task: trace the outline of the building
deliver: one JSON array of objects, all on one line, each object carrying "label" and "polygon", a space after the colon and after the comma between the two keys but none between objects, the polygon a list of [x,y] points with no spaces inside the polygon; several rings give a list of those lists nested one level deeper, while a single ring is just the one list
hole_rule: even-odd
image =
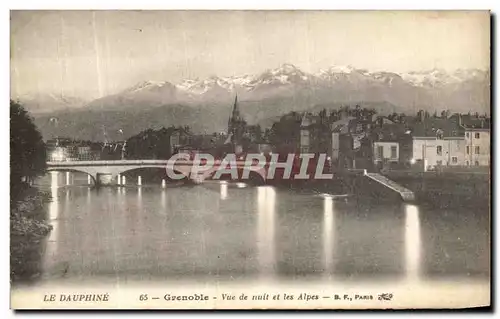
[{"label": "building", "polygon": [[78,149],[75,141],[69,138],[58,138],[54,139],[46,141],[46,156],[48,161],[74,161],[78,160]]},{"label": "building", "polygon": [[475,166],[490,166],[490,148],[491,144],[490,137],[490,130],[486,128],[466,128],[465,135],[465,165],[468,166],[474,165]]},{"label": "building", "polygon": [[300,153],[322,153],[331,154],[331,130],[326,115],[315,115],[306,112],[302,114],[300,122],[300,129],[298,149]]},{"label": "building", "polygon": [[460,127],[464,129],[465,133],[465,166],[490,166],[490,150],[491,146],[490,129],[491,122],[489,118],[481,117],[476,114],[475,116],[467,115],[458,115],[458,120]]},{"label": "building", "polygon": [[369,168],[372,164],[372,160],[373,154],[372,145],[370,141],[370,136],[373,124],[371,119],[366,119],[349,116],[344,116],[343,118],[330,124],[331,132],[331,159],[333,165],[344,168]]},{"label": "building", "polygon": [[180,127],[182,128],[172,128],[168,129],[166,134],[169,134],[169,138],[170,152],[171,155],[177,153],[181,147],[186,145],[190,143],[190,135],[188,131],[184,128]]},{"label": "building", "polygon": [[375,164],[389,162],[399,163],[399,145],[398,141],[392,141],[386,140],[388,141],[374,141],[373,146],[374,162]]},{"label": "building", "polygon": [[408,154],[408,144],[411,144],[410,140],[408,137],[406,125],[402,123],[396,123],[387,119],[380,118],[371,130],[371,138],[373,142],[373,163],[380,167],[383,163],[393,163],[391,164],[399,163],[403,164],[410,161],[412,154]]},{"label": "building", "polygon": [[77,149],[77,154],[78,160],[85,161],[100,160],[100,151],[96,149],[92,149],[92,146],[78,146]]},{"label": "building", "polygon": [[300,126],[300,132],[299,147],[300,153],[309,153],[311,149],[312,145],[311,144],[311,136],[315,133],[311,131],[313,131],[313,127],[312,127],[315,122],[315,119],[312,114],[304,113],[302,117],[301,123]]},{"label": "building", "polygon": [[466,151],[466,142],[464,129],[455,121],[449,118],[426,118],[414,124],[411,132],[412,138],[412,163],[418,162],[424,165],[425,169],[442,166],[461,166],[466,165],[466,161],[465,157]]}]

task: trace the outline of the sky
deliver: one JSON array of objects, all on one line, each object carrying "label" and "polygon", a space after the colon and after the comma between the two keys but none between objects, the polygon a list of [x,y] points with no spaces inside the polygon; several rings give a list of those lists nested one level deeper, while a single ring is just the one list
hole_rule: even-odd
[{"label": "sky", "polygon": [[153,11],[11,11],[11,95],[17,97],[27,94],[51,94],[80,97],[88,100],[112,94],[145,80],[177,82],[187,78],[205,78],[213,75],[224,76],[255,74],[290,62],[306,72],[317,72],[324,67],[349,65],[373,71],[403,72],[428,70],[439,68],[449,71],[468,68],[489,69],[490,19],[488,12],[455,12],[309,11]]}]

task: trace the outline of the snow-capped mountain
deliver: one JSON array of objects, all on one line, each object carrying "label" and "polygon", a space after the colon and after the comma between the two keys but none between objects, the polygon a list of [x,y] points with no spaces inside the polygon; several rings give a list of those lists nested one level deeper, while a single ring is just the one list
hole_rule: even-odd
[{"label": "snow-capped mountain", "polygon": [[[414,113],[419,109],[424,109],[432,112],[446,109],[455,112],[490,112],[490,71],[475,70],[458,70],[451,72],[436,69],[428,71],[410,72],[402,74],[391,72],[374,72],[349,66],[334,66],[311,73],[305,72],[291,64],[284,64],[274,69],[266,70],[260,73],[226,77],[214,76],[204,79],[187,79],[174,83],[170,81],[143,81],[120,92],[93,101],[77,111],[67,114],[68,135],[75,134],[83,138],[93,138],[102,133],[93,128],[92,123],[98,122],[102,125],[121,127],[131,134],[150,127],[157,127],[173,125],[190,125],[194,130],[209,131],[219,131],[225,129],[235,95],[237,94],[241,112],[249,123],[260,123],[266,119],[278,117],[291,111],[313,110],[319,107],[336,108],[340,105],[353,105],[357,104],[375,108],[380,114],[396,112]],[[39,125],[50,133],[50,125],[45,125],[48,118],[39,118]]]},{"label": "snow-capped mountain", "polygon": [[315,77],[307,74],[291,64],[284,64],[280,67],[275,69],[267,70],[260,74],[256,75],[247,75],[227,77],[222,77],[212,76],[207,79],[185,80],[175,86],[178,90],[192,96],[206,95],[216,91],[230,93],[238,92],[244,95],[247,92],[255,91],[265,86],[278,87],[278,86],[298,84],[308,84],[310,79]]},{"label": "snow-capped mountain", "polygon": [[487,76],[487,72],[477,69],[459,69],[451,73],[444,70],[435,68],[437,69],[427,70],[429,71],[410,72],[401,75],[404,80],[416,86],[425,87],[437,87],[446,85],[455,84],[467,81],[484,80],[484,77]]},{"label": "snow-capped mountain", "polygon": [[241,101],[252,101],[256,104],[260,101],[283,99],[292,101],[291,109],[306,109],[318,104],[338,102],[343,103],[351,103],[355,101],[377,102],[387,102],[395,105],[402,110],[418,108],[431,109],[454,109],[458,111],[479,110],[483,111],[489,109],[489,84],[489,72],[475,69],[450,72],[438,69],[400,74],[393,72],[374,72],[349,66],[335,66],[312,73],[308,73],[291,64],[284,64],[276,68],[253,75],[222,77],[214,76],[204,79],[187,79],[175,84],[168,81],[148,81],[139,83],[119,93],[93,101],[90,106],[121,108],[128,106],[156,106],[172,104],[186,104],[191,105],[229,103],[237,93]]},{"label": "snow-capped mountain", "polygon": [[275,88],[285,86],[308,86],[329,87],[350,84],[360,89],[365,85],[374,85],[385,84],[391,86],[397,82],[401,85],[407,85],[417,87],[437,88],[448,85],[474,80],[485,81],[487,71],[475,69],[460,69],[450,73],[439,69],[427,71],[411,72],[399,74],[392,72],[373,72],[363,69],[357,69],[351,66],[333,66],[315,73],[308,73],[304,72],[292,64],[284,64],[276,69],[267,70],[260,74],[228,77],[217,77],[213,76],[207,79],[185,80],[175,86],[178,90],[194,96],[208,94],[213,90],[218,90],[222,89],[230,93],[235,92],[244,95],[249,92],[263,91],[269,88]]}]

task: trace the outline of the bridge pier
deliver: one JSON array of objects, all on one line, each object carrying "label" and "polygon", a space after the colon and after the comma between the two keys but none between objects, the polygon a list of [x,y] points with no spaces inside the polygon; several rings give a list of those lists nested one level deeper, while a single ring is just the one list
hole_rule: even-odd
[{"label": "bridge pier", "polygon": [[138,176],[138,178],[137,185],[140,186],[142,185],[142,181],[141,176]]},{"label": "bridge pier", "polygon": [[121,185],[121,174],[118,174],[117,177],[117,185]]},{"label": "bridge pier", "polygon": [[121,183],[122,185],[126,185],[126,176],[122,176],[122,180]]},{"label": "bridge pier", "polygon": [[162,187],[162,188],[166,188],[166,180],[164,179],[162,179],[162,185],[161,183]]},{"label": "bridge pier", "polygon": [[66,185],[70,185],[71,183],[71,174],[68,170],[66,173]]},{"label": "bridge pier", "polygon": [[97,185],[101,186],[102,185],[112,185],[113,183],[113,175],[108,173],[97,173],[96,176],[96,181]]}]

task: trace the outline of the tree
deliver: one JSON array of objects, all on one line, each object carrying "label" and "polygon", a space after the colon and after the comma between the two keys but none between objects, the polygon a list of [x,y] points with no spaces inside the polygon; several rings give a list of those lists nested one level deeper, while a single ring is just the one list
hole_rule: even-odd
[{"label": "tree", "polygon": [[127,140],[127,158],[136,159],[167,159],[171,156],[170,143],[170,135],[176,130],[173,126],[168,128],[162,128],[158,130],[148,129],[140,133],[131,137]]},{"label": "tree", "polygon": [[399,114],[398,121],[399,119],[399,123],[406,123],[406,115],[404,113],[400,113],[402,114]]},{"label": "tree", "polygon": [[248,130],[249,136],[251,142],[259,142],[259,144],[262,140],[262,129],[260,125],[258,124],[256,125],[252,125],[248,126]]},{"label": "tree", "polygon": [[397,122],[398,118],[398,114],[395,112],[389,115],[388,116],[387,118],[392,121],[395,122]]},{"label": "tree", "polygon": [[16,198],[24,182],[30,183],[36,177],[44,174],[46,167],[46,153],[45,144],[40,133],[26,110],[17,102],[10,100],[10,167],[11,173],[10,178],[11,194],[11,198]]},{"label": "tree", "polygon": [[279,121],[274,123],[270,131],[269,138],[269,142],[273,145],[277,146],[288,145],[297,145],[300,139],[300,134],[301,116],[296,112],[292,112],[288,114],[281,117]]}]

